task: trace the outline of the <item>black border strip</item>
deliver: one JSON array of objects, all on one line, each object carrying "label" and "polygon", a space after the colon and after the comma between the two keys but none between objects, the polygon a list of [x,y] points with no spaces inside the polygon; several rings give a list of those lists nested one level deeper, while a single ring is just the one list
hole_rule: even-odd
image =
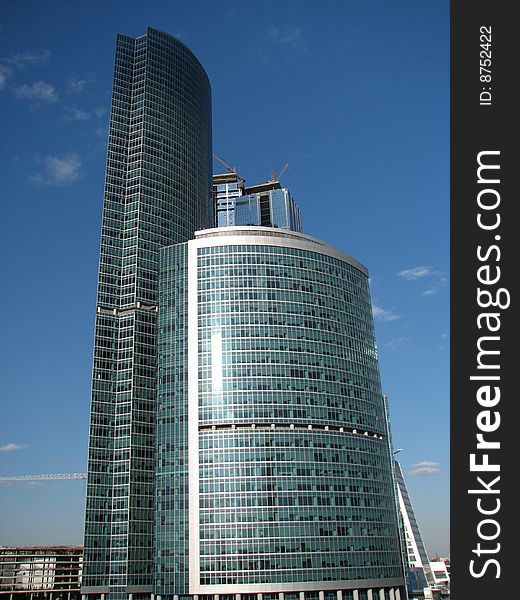
[{"label": "black border strip", "polygon": [[[513,16],[514,2],[473,0],[453,1],[451,7],[451,393],[451,591],[454,600],[518,597],[516,571],[518,518],[515,485],[519,479],[516,416],[518,401],[514,375],[520,368],[516,338],[519,331],[517,311],[518,237],[515,210],[519,203],[518,176],[519,109],[514,89],[517,85],[519,26]],[[482,427],[496,430],[483,433],[485,441],[500,443],[500,449],[477,449],[478,418]],[[485,462],[484,453],[501,471],[470,471],[470,454],[479,465]],[[499,169],[482,169],[478,178],[479,155],[482,163],[499,165]],[[480,227],[477,220],[480,212],[483,225],[494,226],[500,214],[500,223],[493,230]],[[497,351],[501,354],[481,354],[478,369],[479,339],[481,349]],[[500,271],[500,279],[494,284],[477,280],[480,267],[481,280],[494,280]],[[483,307],[491,296],[500,306]],[[497,206],[493,209],[479,207],[479,193],[481,204],[491,206],[495,198]],[[493,406],[497,393],[495,386],[500,388],[500,400]],[[478,287],[491,295],[481,293],[479,306]],[[486,313],[495,313],[496,317],[479,317]],[[470,380],[471,375],[489,379]],[[487,492],[477,476],[490,488]],[[500,380],[491,380],[488,376],[499,376]],[[483,510],[497,513],[484,515]]]}]

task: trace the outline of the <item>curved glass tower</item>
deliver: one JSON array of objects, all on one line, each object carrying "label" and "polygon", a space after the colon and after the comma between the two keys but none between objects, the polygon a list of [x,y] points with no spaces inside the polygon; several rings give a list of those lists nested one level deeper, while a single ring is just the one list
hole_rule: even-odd
[{"label": "curved glass tower", "polygon": [[160,254],[159,363],[156,471],[156,594],[164,598],[199,595],[214,598],[279,600],[354,600],[402,598],[404,583],[392,473],[393,469],[380,384],[367,272],[359,262],[315,239],[298,233],[262,227],[232,227],[198,232],[192,241],[163,249]]},{"label": "curved glass tower", "polygon": [[157,362],[158,248],[190,239],[195,231],[213,224],[211,191],[211,89],[206,73],[194,55],[173,36],[149,28],[147,34],[137,38],[119,35],[117,41],[104,199],[95,336],[85,531],[85,549],[82,594],[100,598],[151,597],[153,582],[154,452]]}]

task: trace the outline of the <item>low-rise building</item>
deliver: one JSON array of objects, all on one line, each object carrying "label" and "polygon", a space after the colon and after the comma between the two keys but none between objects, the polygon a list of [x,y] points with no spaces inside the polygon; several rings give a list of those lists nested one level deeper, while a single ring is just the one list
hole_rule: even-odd
[{"label": "low-rise building", "polygon": [[75,600],[80,598],[80,591],[83,557],[83,546],[45,546],[43,547],[0,547],[0,600],[34,600],[38,599],[55,600]]}]

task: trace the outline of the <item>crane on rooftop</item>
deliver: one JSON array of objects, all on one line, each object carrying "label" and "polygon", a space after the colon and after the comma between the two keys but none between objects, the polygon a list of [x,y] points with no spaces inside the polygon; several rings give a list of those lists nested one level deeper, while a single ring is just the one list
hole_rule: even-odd
[{"label": "crane on rooftop", "polygon": [[216,160],[225,167],[228,171],[229,172],[237,176],[237,177],[240,181],[245,182],[245,179],[244,179],[238,174],[235,166],[232,167],[225,161],[215,153],[213,151],[213,158]]},{"label": "crane on rooftop", "polygon": [[275,175],[275,171],[272,171],[271,174],[271,179],[268,181],[271,182],[280,181],[281,178],[287,169],[290,163],[288,162],[287,162],[282,169],[278,175],[278,176]]}]

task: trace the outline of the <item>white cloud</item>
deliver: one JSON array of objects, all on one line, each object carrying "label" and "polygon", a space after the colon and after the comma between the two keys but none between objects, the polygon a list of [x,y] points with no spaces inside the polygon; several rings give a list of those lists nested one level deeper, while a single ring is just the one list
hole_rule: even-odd
[{"label": "white cloud", "polygon": [[27,445],[22,445],[11,443],[9,443],[5,445],[0,447],[0,452],[9,452],[18,450],[23,449],[27,447]]},{"label": "white cloud", "polygon": [[[430,296],[438,294],[443,284],[447,282],[446,274],[436,270],[429,266],[423,265],[403,270],[398,273],[398,276],[409,281],[416,281],[430,278],[430,286],[422,291],[422,296]],[[431,279],[437,280],[432,282]]]},{"label": "white cloud", "polygon": [[396,350],[405,346],[408,344],[408,338],[401,336],[402,337],[395,338],[390,340],[383,345],[393,350]]},{"label": "white cloud", "polygon": [[99,118],[101,118],[105,116],[107,112],[106,108],[104,107],[99,107],[94,110],[95,115]]},{"label": "white cloud", "polygon": [[10,57],[7,62],[12,65],[16,68],[23,68],[27,66],[35,66],[45,64],[47,63],[50,57],[50,51],[47,50],[42,52],[28,52],[18,53]]},{"label": "white cloud", "polygon": [[422,461],[412,466],[412,470],[409,471],[408,474],[410,476],[427,475],[425,476],[439,475],[441,472],[440,463],[431,461]]},{"label": "white cloud", "polygon": [[106,109],[103,107],[99,107],[90,112],[91,111],[86,111],[73,106],[65,106],[65,112],[64,119],[69,122],[78,121],[85,121],[90,119],[94,116],[100,119],[104,117],[106,113]]},{"label": "white cloud", "polygon": [[29,52],[19,53],[8,57],[0,58],[0,91],[4,88],[7,82],[11,77],[16,69],[22,69],[28,66],[34,66],[44,64],[50,59],[50,51],[45,51],[43,52]]},{"label": "white cloud", "polygon": [[81,93],[89,83],[89,80],[70,78],[67,84],[67,89],[69,93]]},{"label": "white cloud", "polygon": [[302,52],[306,50],[306,44],[304,38],[302,29],[292,26],[288,26],[281,30],[276,25],[271,25],[268,32],[268,37],[274,44],[287,47],[294,51]]},{"label": "white cloud", "polygon": [[31,179],[38,184],[64,186],[72,183],[79,178],[81,165],[81,161],[78,155],[73,152],[62,157],[48,156],[41,160],[43,164],[43,172],[31,175]]},{"label": "white cloud", "polygon": [[383,321],[391,321],[396,320],[401,318],[401,316],[395,313],[391,310],[386,309],[379,307],[374,304],[372,310],[374,318]]},{"label": "white cloud", "polygon": [[24,482],[24,487],[28,489],[35,489],[44,487],[48,487],[48,483],[43,481],[30,481],[28,482]]},{"label": "white cloud", "polygon": [[398,273],[399,276],[407,280],[415,280],[431,276],[437,274],[435,271],[432,271],[431,267],[425,266],[418,266],[413,268],[404,270]]},{"label": "white cloud", "polygon": [[65,117],[64,115],[65,120],[70,122],[75,121],[84,121],[90,119],[91,115],[87,112],[82,110],[75,107],[66,107],[65,110]]},{"label": "white cloud", "polygon": [[439,288],[433,287],[425,290],[421,293],[425,296],[428,296],[437,294],[439,292]]},{"label": "white cloud", "polygon": [[282,59],[290,60],[297,59],[307,52],[308,44],[302,29],[294,26],[288,25],[281,28],[274,24],[272,24],[267,31],[262,44],[257,48],[257,55],[264,61],[273,65],[279,65]]},{"label": "white cloud", "polygon": [[55,89],[53,85],[40,81],[39,81],[32,84],[25,84],[14,88],[14,92],[17,97],[35,102],[54,103],[59,99]]},{"label": "white cloud", "polygon": [[4,65],[0,64],[0,90],[2,90],[5,86],[12,73],[11,69]]}]

